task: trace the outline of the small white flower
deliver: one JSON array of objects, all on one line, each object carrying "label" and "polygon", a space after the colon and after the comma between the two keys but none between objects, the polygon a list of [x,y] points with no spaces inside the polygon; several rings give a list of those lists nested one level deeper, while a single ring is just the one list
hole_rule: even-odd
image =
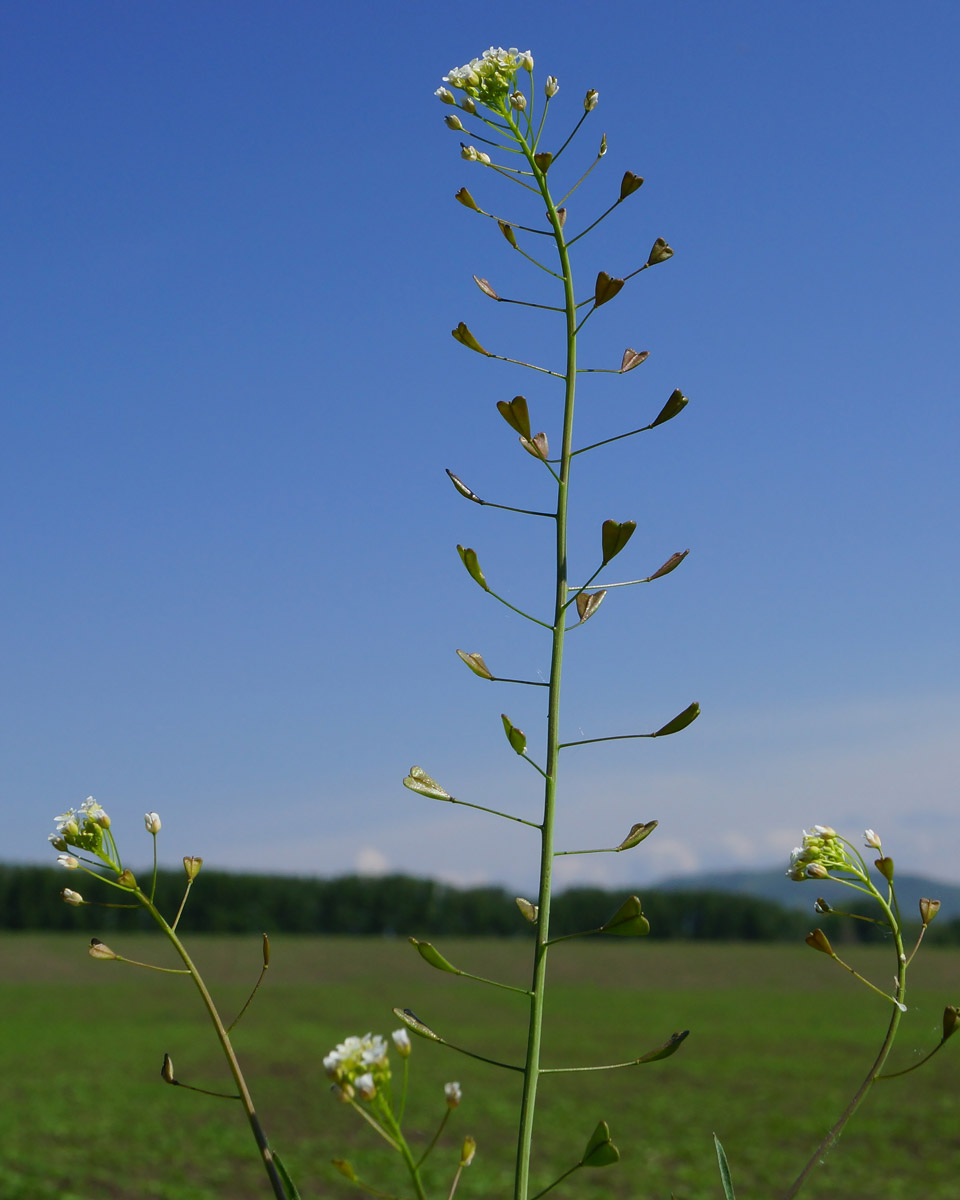
[{"label": "small white flower", "polygon": [[554,76],[547,76],[545,84],[545,94],[548,100],[549,99],[556,95],[559,90],[559,86],[557,78]]},{"label": "small white flower", "polygon": [[69,888],[62,889],[61,896],[65,903],[74,906],[81,906],[84,902],[81,894]]},{"label": "small white flower", "polygon": [[66,853],[62,853],[58,855],[57,863],[67,869],[75,869],[79,867],[79,860],[74,856]]},{"label": "small white flower", "polygon": [[409,1057],[412,1048],[409,1035],[406,1028],[401,1028],[392,1032],[391,1037],[399,1054],[403,1057]]},{"label": "small white flower", "polygon": [[322,1061],[325,1072],[331,1078],[336,1078],[339,1070],[340,1062],[340,1057],[335,1049],[325,1056]]},{"label": "small white flower", "polygon": [[534,60],[531,51],[527,50],[518,56],[518,60],[521,67],[529,72],[532,72],[534,68]]},{"label": "small white flower", "polygon": [[872,848],[879,850],[881,849],[881,840],[874,830],[870,829],[866,829],[864,832],[865,845]]},{"label": "small white flower", "polygon": [[444,1087],[446,1102],[448,1108],[454,1108],[460,1105],[462,1094],[461,1087],[459,1082],[447,1082]]},{"label": "small white flower", "polygon": [[482,152],[476,152],[477,156],[477,161],[485,165],[490,165],[492,161],[488,153]]},{"label": "small white flower", "polygon": [[524,111],[527,105],[527,101],[525,95],[518,90],[510,95],[510,99],[511,107],[517,111]]},{"label": "small white flower", "polygon": [[444,104],[455,105],[456,101],[452,93],[446,87],[440,87],[434,93]]},{"label": "small white flower", "polygon": [[836,832],[832,827],[824,825],[813,825],[811,833],[816,836],[828,840],[837,837]]},{"label": "small white flower", "polygon": [[147,832],[155,835],[159,833],[161,828],[161,821],[159,815],[155,812],[149,812],[143,815]]},{"label": "small white flower", "polygon": [[372,1073],[367,1072],[355,1078],[354,1085],[356,1090],[362,1099],[367,1100],[372,1100],[376,1094],[376,1087]]},{"label": "small white flower", "polygon": [[462,145],[461,150],[461,157],[467,161],[477,161],[479,157],[477,150],[472,146]]}]

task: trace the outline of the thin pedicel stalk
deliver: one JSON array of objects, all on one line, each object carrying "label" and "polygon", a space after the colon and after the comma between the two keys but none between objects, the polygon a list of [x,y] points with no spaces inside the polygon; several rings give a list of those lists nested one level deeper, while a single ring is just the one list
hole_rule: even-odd
[{"label": "thin pedicel stalk", "polygon": [[[559,716],[567,592],[567,518],[576,378],[576,307],[571,267],[560,220],[544,174],[536,163],[532,150],[523,139],[524,149],[544,199],[558,250],[564,287],[567,338],[563,430],[557,493],[556,530],[556,588],[549,690],[543,820],[541,830],[539,909],[531,991],[529,1027],[519,1128],[514,1200],[527,1200],[529,1192],[529,1170],[540,1063],[541,1033],[544,1007],[554,849],[554,825],[559,755]],[[508,112],[507,117],[519,141],[522,135]]]},{"label": "thin pedicel stalk", "polygon": [[256,1113],[251,1096],[227,1031],[216,1006],[200,974],[174,929],[165,920],[147,896],[137,889],[137,897],[171,942],[188,971],[203,1000],[215,1029],[235,1083],[275,1197],[279,1200],[287,1200],[287,1193],[276,1166],[265,1134]]}]

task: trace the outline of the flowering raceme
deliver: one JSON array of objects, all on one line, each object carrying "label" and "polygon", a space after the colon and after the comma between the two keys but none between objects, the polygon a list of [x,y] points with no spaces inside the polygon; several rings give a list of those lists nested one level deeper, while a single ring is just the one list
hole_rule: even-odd
[{"label": "flowering raceme", "polygon": [[[532,73],[534,62],[530,51],[521,52],[516,48],[489,47],[480,58],[475,58],[463,66],[452,69],[442,80],[453,88],[462,90],[488,108],[498,111],[503,108],[505,98],[512,87],[517,73],[522,68]],[[446,103],[450,103],[448,90],[440,87],[435,94]]]},{"label": "flowering raceme", "polygon": [[348,1085],[355,1086],[364,1098],[368,1098],[391,1077],[387,1043],[383,1037],[369,1033],[362,1038],[355,1036],[349,1037],[323,1058],[323,1065],[328,1077],[341,1087]]}]

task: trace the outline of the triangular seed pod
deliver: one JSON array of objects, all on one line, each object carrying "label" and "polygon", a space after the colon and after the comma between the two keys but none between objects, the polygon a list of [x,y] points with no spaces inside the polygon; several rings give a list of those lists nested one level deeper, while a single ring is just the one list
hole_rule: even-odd
[{"label": "triangular seed pod", "polygon": [[656,418],[651,424],[651,428],[670,420],[679,414],[688,402],[688,398],[679,389],[675,389],[672,393]]},{"label": "triangular seed pod", "polygon": [[483,504],[483,501],[454,474],[449,469],[445,469],[451,481],[459,493],[468,499],[479,504]]},{"label": "triangular seed pod", "polygon": [[675,1053],[689,1034],[689,1030],[673,1033],[665,1044],[657,1049],[642,1056],[636,1060],[637,1064],[643,1064],[664,1059]]},{"label": "triangular seed pod", "polygon": [[451,331],[452,335],[456,340],[470,349],[487,356],[491,356],[490,352],[486,351],[477,340],[464,322],[460,322],[456,328]]},{"label": "triangular seed pod", "polygon": [[497,293],[487,280],[474,274],[473,278],[480,290],[491,299],[496,300],[500,299]]},{"label": "triangular seed pod", "polygon": [[524,396],[520,395],[513,398],[510,402],[502,401],[497,402],[497,408],[504,420],[522,437],[529,439],[531,435],[531,428],[527,403]]},{"label": "triangular seed pod", "polygon": [[894,863],[891,857],[886,856],[882,856],[876,860],[874,865],[882,876],[886,879],[888,883],[892,881],[894,877]]},{"label": "triangular seed pod", "polygon": [[638,896],[632,895],[623,903],[617,911],[605,924],[600,927],[600,932],[617,936],[646,936],[650,931],[649,922],[643,914],[641,902]]},{"label": "triangular seed pod", "polygon": [[609,1127],[605,1121],[601,1120],[588,1141],[580,1161],[580,1166],[596,1168],[611,1165],[619,1160],[620,1156],[618,1149],[611,1140]]},{"label": "triangular seed pod", "polygon": [[471,671],[481,678],[489,680],[495,679],[486,665],[482,655],[478,653],[470,653],[457,649],[456,653],[461,660],[466,664]]},{"label": "triangular seed pod", "polygon": [[457,550],[465,567],[471,576],[484,590],[489,591],[489,588],[482,571],[478,563],[476,552],[471,548],[465,548],[458,545]]},{"label": "triangular seed pod", "polygon": [[693,702],[678,715],[654,733],[652,737],[667,736],[680,731],[692,723],[700,714],[700,707],[697,702]]},{"label": "triangular seed pod", "polygon": [[411,1032],[430,1040],[442,1042],[442,1038],[423,1022],[409,1009],[394,1007],[393,1012]]},{"label": "triangular seed pod", "polygon": [[467,1135],[464,1139],[461,1150],[460,1166],[465,1167],[471,1165],[476,1152],[476,1140],[471,1135]]},{"label": "triangular seed pod", "polygon": [[836,956],[828,939],[822,930],[818,928],[806,936],[805,941],[811,947],[832,957]]},{"label": "triangular seed pod", "polygon": [[446,960],[431,943],[410,937],[409,941],[417,950],[420,955],[427,963],[435,968],[449,973],[460,974],[461,972]]},{"label": "triangular seed pod", "polygon": [[625,373],[644,362],[649,356],[649,351],[644,351],[638,352],[628,347],[624,352],[619,373]]},{"label": "triangular seed pod", "polygon": [[502,220],[498,220],[498,225],[504,237],[513,248],[517,248],[517,241],[512,226]]},{"label": "triangular seed pod", "polygon": [[456,200],[465,206],[475,211],[481,211],[466,187],[462,187],[455,195]]},{"label": "triangular seed pod", "polygon": [[596,279],[594,301],[596,308],[612,299],[617,295],[624,285],[624,279],[609,276],[606,272],[600,271]]},{"label": "triangular seed pod", "polygon": [[663,238],[657,238],[649,254],[647,264],[649,266],[655,265],[668,259],[673,256],[674,251],[666,242]]},{"label": "triangular seed pod", "polygon": [[538,906],[530,901],[522,897],[516,897],[515,902],[520,912],[530,923],[535,924],[538,918]]},{"label": "triangular seed pod", "polygon": [[553,155],[548,152],[540,152],[534,155],[534,160],[538,168],[542,173],[546,174],[553,160]]},{"label": "triangular seed pod", "polygon": [[593,593],[581,592],[577,595],[575,603],[581,624],[587,620],[596,612],[607,593],[606,588]]},{"label": "triangular seed pod", "polygon": [[943,1015],[943,1033],[942,1040],[944,1042],[954,1034],[960,1025],[960,1008],[953,1006],[946,1006]]},{"label": "triangular seed pod", "polygon": [[452,796],[434,780],[421,768],[414,765],[403,781],[403,785],[409,789],[428,798],[440,800],[451,800]]},{"label": "triangular seed pod", "polygon": [[620,194],[621,201],[626,198],[641,187],[644,181],[643,178],[628,170],[624,175],[621,183]]},{"label": "triangular seed pod", "polygon": [[666,575],[675,570],[689,553],[689,549],[682,552],[676,552],[667,559],[659,569],[649,577],[648,581],[652,581]]},{"label": "triangular seed pod", "polygon": [[654,820],[646,823],[638,823],[633,825],[625,839],[615,848],[617,852],[633,848],[648,837],[655,829],[658,825],[658,821]]},{"label": "triangular seed pod", "polygon": [[502,723],[509,743],[514,750],[519,755],[524,755],[527,743],[525,735],[521,730],[514,726],[510,720],[505,714],[501,714]]},{"label": "triangular seed pod", "polygon": [[555,210],[561,229],[565,226],[567,215],[567,211],[565,207],[561,207]]},{"label": "triangular seed pod", "polygon": [[549,446],[547,437],[544,432],[539,432],[530,439],[522,435],[519,440],[526,451],[534,457],[545,461],[549,455]]},{"label": "triangular seed pod", "polygon": [[923,927],[927,925],[937,916],[941,906],[940,900],[925,898],[920,898],[919,906]]},{"label": "triangular seed pod", "polygon": [[602,555],[604,564],[610,561],[624,548],[636,529],[636,522],[628,521],[620,523],[611,519],[602,523]]}]

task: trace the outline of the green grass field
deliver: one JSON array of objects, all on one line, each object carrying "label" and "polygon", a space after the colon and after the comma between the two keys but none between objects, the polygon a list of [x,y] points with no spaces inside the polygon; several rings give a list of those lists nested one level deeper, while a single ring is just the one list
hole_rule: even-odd
[{"label": "green grass field", "polygon": [[[678,1053],[668,1061],[616,1072],[545,1078],[538,1115],[535,1179],[542,1188],[576,1159],[598,1119],[608,1120],[623,1160],[609,1169],[579,1172],[550,1196],[644,1200],[720,1200],[711,1134],[716,1130],[727,1150],[740,1200],[775,1197],[790,1181],[863,1076],[888,1019],[885,1005],[829,960],[805,947],[630,942],[567,943],[552,951],[545,1064],[578,1065],[629,1058],[657,1046],[675,1029],[693,1031]],[[243,1200],[270,1195],[239,1105],[164,1086],[158,1075],[164,1051],[172,1054],[178,1078],[201,1086],[231,1088],[212,1031],[189,981],[89,959],[82,937],[7,934],[0,941],[0,1200]],[[409,1006],[447,1038],[494,1057],[516,1062],[522,1054],[525,1019],[523,998],[432,971],[403,940],[275,938],[268,980],[235,1036],[264,1126],[308,1199],[359,1194],[328,1165],[332,1157],[348,1158],[369,1183],[405,1195],[388,1148],[351,1111],[331,1098],[320,1058],[346,1034],[395,1029],[392,1005]],[[901,1080],[880,1083],[803,1195],[813,1200],[956,1200],[960,1175],[960,1085],[957,1067],[960,1037],[923,1069]],[[463,1135],[472,1132],[480,1147],[457,1196],[506,1199],[510,1194],[519,1077],[414,1038],[408,1124],[410,1140],[429,1139],[443,1110],[442,1083],[457,1078],[465,1096],[432,1160],[432,1195],[445,1198]],[[893,1070],[936,1043],[944,1004],[960,1000],[960,952],[936,949],[919,955]],[[226,1013],[240,1005],[259,968],[258,938],[199,938],[192,946]],[[525,984],[528,948],[522,942],[443,942],[442,951],[462,968]],[[863,948],[855,964],[881,985],[893,972],[889,949]],[[158,939],[137,936],[113,947],[126,955],[172,965]]]}]

